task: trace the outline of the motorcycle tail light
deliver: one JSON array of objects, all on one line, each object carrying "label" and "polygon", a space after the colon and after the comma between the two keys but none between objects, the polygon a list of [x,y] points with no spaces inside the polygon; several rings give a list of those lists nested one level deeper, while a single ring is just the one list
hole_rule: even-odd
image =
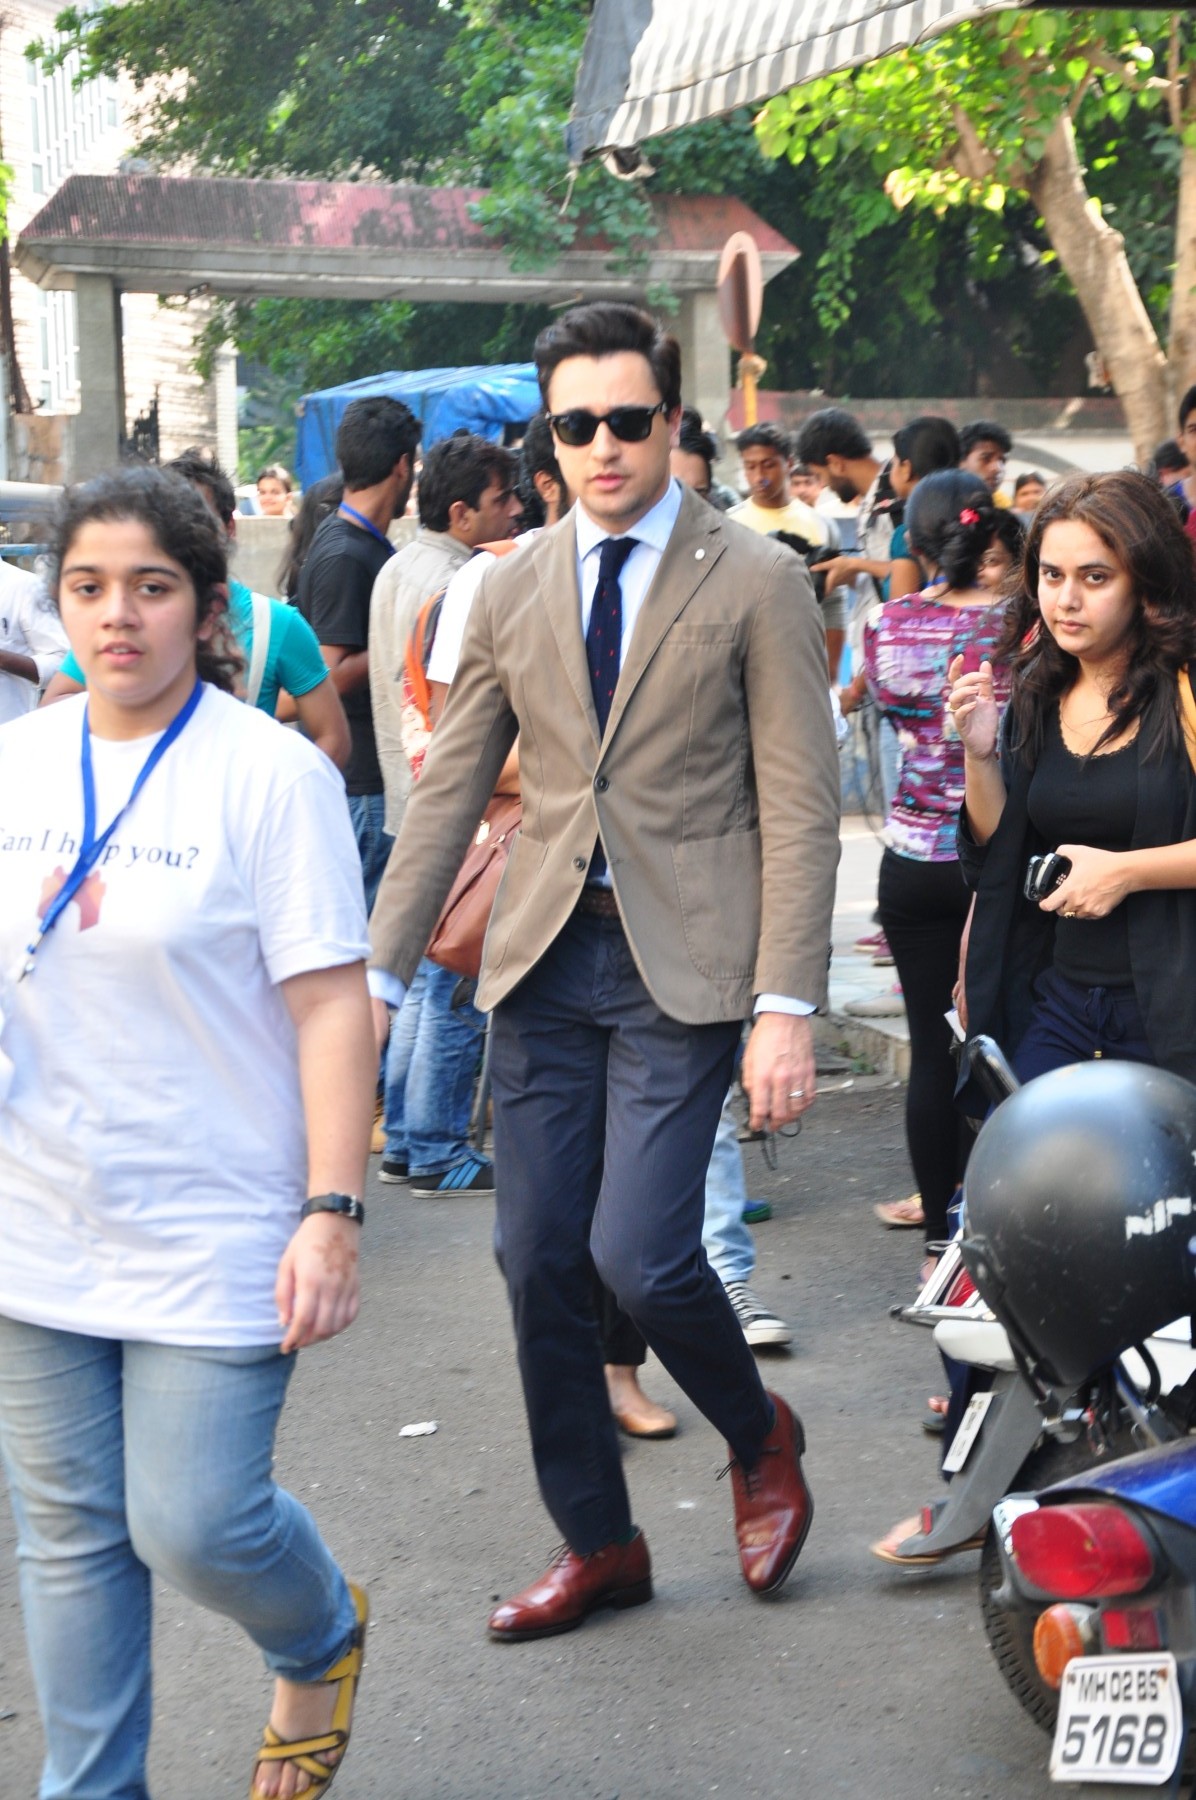
[{"label": "motorcycle tail light", "polygon": [[1100,1619],[1103,1644],[1106,1651],[1149,1651],[1161,1649],[1164,1644],[1161,1618],[1157,1610],[1150,1608],[1121,1608],[1102,1611]]},{"label": "motorcycle tail light", "polygon": [[1138,1593],[1150,1585],[1155,1576],[1155,1558],[1150,1543],[1134,1520],[1117,1506],[1104,1502],[1081,1503],[1041,1506],[1014,1519],[1011,1529],[1011,1554],[1021,1574],[1037,1589],[1062,1599],[1090,1599]]},{"label": "motorcycle tail light", "polygon": [[952,1281],[942,1302],[945,1307],[963,1307],[977,1292],[975,1285],[966,1269],[961,1269]]},{"label": "motorcycle tail light", "polygon": [[1033,1636],[1033,1650],[1036,1666],[1045,1683],[1053,1689],[1059,1690],[1067,1664],[1072,1660],[1087,1653],[1093,1646],[1092,1609],[1065,1604],[1055,1604],[1047,1608],[1036,1621]]}]

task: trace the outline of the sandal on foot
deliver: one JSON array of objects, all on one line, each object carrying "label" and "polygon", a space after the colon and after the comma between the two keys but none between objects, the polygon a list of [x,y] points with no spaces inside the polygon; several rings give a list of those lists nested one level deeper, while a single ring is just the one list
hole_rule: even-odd
[{"label": "sandal on foot", "polygon": [[888,1229],[913,1229],[923,1227],[925,1222],[920,1196],[916,1194],[902,1200],[874,1204],[875,1217]]},{"label": "sandal on foot", "polygon": [[[361,1673],[369,1607],[365,1591],[349,1582],[357,1620],[350,1649],[320,1677],[320,1684],[334,1683],[337,1687],[332,1724],[326,1733],[290,1742],[284,1741],[269,1723],[265,1726],[249,1791],[249,1800],[264,1800],[256,1781],[257,1771],[262,1763],[290,1762],[309,1777],[309,1786],[298,1796],[298,1800],[323,1800],[342,1764],[350,1739],[350,1729],[356,1694]],[[329,1753],[338,1753],[333,1764],[319,1758]]]},{"label": "sandal on foot", "polygon": [[887,1563],[900,1567],[916,1568],[936,1566],[956,1555],[983,1548],[987,1535],[988,1525],[972,1538],[964,1542],[935,1551],[902,1553],[900,1546],[909,1539],[922,1534],[920,1517],[900,1522],[883,1538],[869,1547],[872,1554]]}]

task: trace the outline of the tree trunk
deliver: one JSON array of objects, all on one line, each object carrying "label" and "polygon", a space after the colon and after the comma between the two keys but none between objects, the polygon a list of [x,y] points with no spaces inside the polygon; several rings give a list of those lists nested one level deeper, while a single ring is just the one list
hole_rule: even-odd
[{"label": "tree trunk", "polygon": [[1170,434],[1171,422],[1167,391],[1167,362],[1126,259],[1123,237],[1105,222],[1085,185],[1069,116],[1061,114],[1050,134],[1043,157],[1032,173],[1027,185],[1062,265],[1073,285],[1114,388],[1124,408],[1137,459],[1145,466],[1155,444]]},{"label": "tree trunk", "polygon": [[1176,256],[1170,320],[1169,369],[1172,386],[1171,401],[1176,403],[1185,390],[1196,381],[1196,146],[1182,144],[1181,154],[1176,241]]}]

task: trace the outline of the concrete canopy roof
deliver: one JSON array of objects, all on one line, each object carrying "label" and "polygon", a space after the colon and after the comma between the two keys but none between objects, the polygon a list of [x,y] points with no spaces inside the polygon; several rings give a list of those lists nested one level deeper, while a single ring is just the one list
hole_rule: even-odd
[{"label": "concrete canopy roof", "polygon": [[121,290],[170,295],[201,288],[220,295],[557,303],[577,298],[632,298],[657,281],[680,293],[713,289],[722,245],[733,231],[747,231],[759,245],[766,282],[796,259],[796,248],[736,198],[664,196],[652,200],[658,231],[645,268],[634,276],[611,272],[612,247],[601,242],[568,252],[549,268],[531,273],[513,271],[505,251],[468,213],[483,190],[362,183],[250,179],[71,175],[19,236],[14,260],[23,275],[45,289],[72,289],[79,275],[109,276]]}]

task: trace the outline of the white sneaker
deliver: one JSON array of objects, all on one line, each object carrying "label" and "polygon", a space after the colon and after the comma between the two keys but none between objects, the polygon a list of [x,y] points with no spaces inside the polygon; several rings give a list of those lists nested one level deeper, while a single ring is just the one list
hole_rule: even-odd
[{"label": "white sneaker", "polygon": [[849,1016],[865,1018],[874,1017],[898,1017],[904,1013],[905,1007],[900,985],[896,985],[889,992],[864,999],[848,1001],[841,1010]]},{"label": "white sneaker", "polygon": [[777,1315],[767,1308],[745,1283],[732,1281],[725,1283],[725,1290],[743,1330],[748,1345],[752,1347],[782,1347],[791,1344],[793,1335],[791,1329]]}]

